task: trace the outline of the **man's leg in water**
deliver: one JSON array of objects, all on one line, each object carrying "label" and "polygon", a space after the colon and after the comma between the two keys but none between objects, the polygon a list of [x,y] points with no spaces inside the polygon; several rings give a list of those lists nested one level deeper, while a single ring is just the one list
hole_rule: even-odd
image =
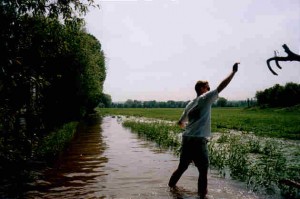
[{"label": "man's leg in water", "polygon": [[185,138],[183,138],[181,151],[180,158],[180,162],[177,169],[174,172],[171,177],[169,181],[169,187],[175,187],[177,183],[181,177],[183,173],[187,170],[188,167],[191,162],[191,155],[190,146],[188,142]]},{"label": "man's leg in water", "polygon": [[190,163],[191,162],[185,161],[181,161],[181,159],[177,169],[174,172],[171,177],[169,181],[169,187],[173,188],[173,186],[174,188],[181,177],[182,175],[187,169]]},{"label": "man's leg in water", "polygon": [[205,168],[205,166],[202,166],[198,167],[199,174],[198,181],[198,193],[199,195],[204,197],[205,195],[206,197],[207,191],[207,178],[208,168]]},{"label": "man's leg in water", "polygon": [[194,162],[196,167],[197,167],[199,172],[198,183],[198,192],[200,196],[205,197],[205,196],[207,193],[207,177],[209,162],[207,145],[207,141],[205,140],[197,140],[194,145],[194,151],[197,151],[193,159]]}]

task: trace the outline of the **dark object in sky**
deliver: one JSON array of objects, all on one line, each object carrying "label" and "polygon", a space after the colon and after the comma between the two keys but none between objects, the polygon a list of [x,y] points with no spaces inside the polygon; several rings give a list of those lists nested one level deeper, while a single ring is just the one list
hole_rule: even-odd
[{"label": "dark object in sky", "polygon": [[275,75],[279,75],[271,68],[270,63],[271,61],[275,61],[276,64],[279,69],[281,69],[281,67],[278,62],[281,61],[299,61],[300,63],[300,55],[294,53],[290,50],[286,44],[285,44],[281,47],[283,47],[285,51],[288,55],[289,56],[284,57],[277,57],[277,54],[275,50],[275,56],[271,58],[270,57],[267,61],[267,63],[269,70]]}]

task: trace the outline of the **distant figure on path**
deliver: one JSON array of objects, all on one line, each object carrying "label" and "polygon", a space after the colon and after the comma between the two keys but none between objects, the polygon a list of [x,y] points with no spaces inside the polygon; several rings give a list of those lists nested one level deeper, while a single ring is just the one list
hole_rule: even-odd
[{"label": "distant figure on path", "polygon": [[168,184],[170,188],[175,188],[178,181],[182,175],[187,169],[190,163],[193,161],[199,172],[198,185],[198,193],[201,199],[206,197],[207,191],[207,175],[209,163],[208,152],[207,144],[208,140],[207,138],[211,136],[211,106],[217,99],[219,94],[230,82],[238,70],[238,64],[240,63],[235,63],[233,66],[232,72],[223,80],[215,90],[210,91],[209,85],[207,81],[198,81],[195,86],[195,90],[198,96],[195,99],[188,103],[185,109],[178,122],[181,128],[185,128],[185,123],[187,122],[186,128],[183,133],[180,160],[178,167],[174,172],[171,177]]}]

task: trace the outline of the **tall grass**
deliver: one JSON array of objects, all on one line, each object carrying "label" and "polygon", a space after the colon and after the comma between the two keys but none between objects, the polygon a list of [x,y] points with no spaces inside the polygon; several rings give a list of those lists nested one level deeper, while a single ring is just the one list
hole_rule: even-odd
[{"label": "tall grass", "polygon": [[61,128],[56,131],[54,131],[44,138],[41,144],[37,146],[38,147],[34,150],[36,151],[36,156],[40,158],[45,158],[48,160],[52,160],[50,159],[54,158],[64,149],[74,136],[78,122],[71,122],[62,126]]},{"label": "tall grass", "polygon": [[146,138],[156,142],[158,145],[166,148],[170,148],[170,147],[176,152],[180,151],[179,150],[180,144],[180,139],[178,139],[178,136],[181,131],[181,129],[177,126],[173,124],[169,124],[160,122],[155,122],[151,123],[147,122],[125,120],[122,125],[128,128],[129,128],[134,132],[138,133],[138,135],[146,137]]}]

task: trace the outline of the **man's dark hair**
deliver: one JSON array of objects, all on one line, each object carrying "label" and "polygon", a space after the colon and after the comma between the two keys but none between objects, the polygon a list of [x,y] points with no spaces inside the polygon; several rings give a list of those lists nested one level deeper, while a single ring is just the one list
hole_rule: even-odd
[{"label": "man's dark hair", "polygon": [[207,84],[209,82],[200,80],[196,82],[198,83],[195,84],[195,90],[197,94],[198,97],[200,95],[199,91],[200,93],[200,88],[201,88]]}]

